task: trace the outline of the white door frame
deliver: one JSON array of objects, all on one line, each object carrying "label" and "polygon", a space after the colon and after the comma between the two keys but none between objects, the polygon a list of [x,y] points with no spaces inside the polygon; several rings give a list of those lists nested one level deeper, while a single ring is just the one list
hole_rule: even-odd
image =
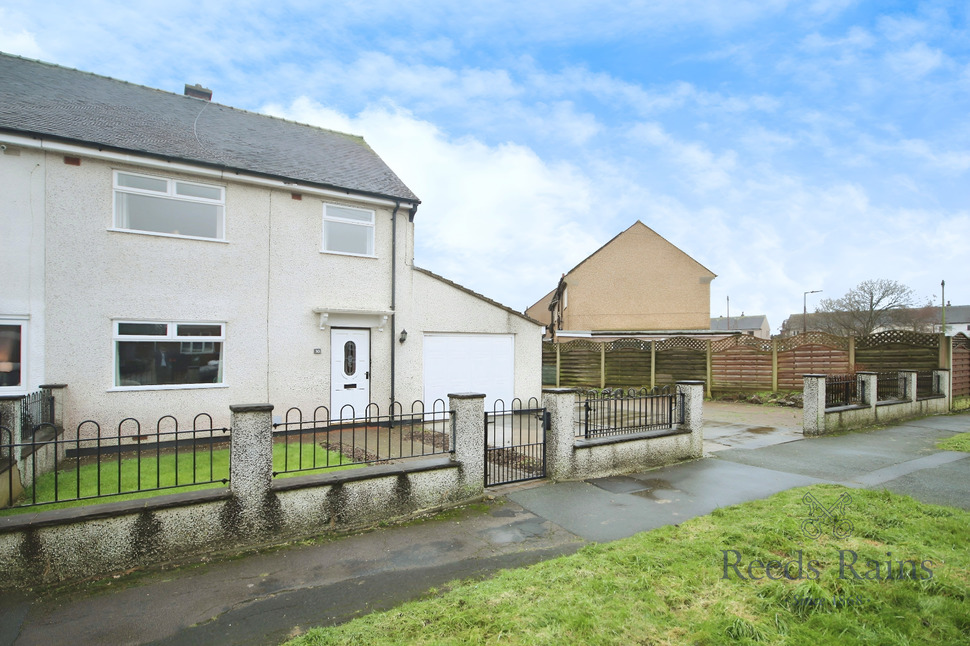
[{"label": "white door frame", "polygon": [[[370,401],[370,342],[371,330],[367,328],[331,328],[331,358],[330,363],[331,395],[331,419],[337,420],[357,416],[363,416]],[[354,409],[352,414],[348,408],[343,408],[349,404]]]}]

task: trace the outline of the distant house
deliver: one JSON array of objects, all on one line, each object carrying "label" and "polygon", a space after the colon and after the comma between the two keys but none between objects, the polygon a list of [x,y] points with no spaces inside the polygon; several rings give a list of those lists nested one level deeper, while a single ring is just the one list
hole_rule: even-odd
[{"label": "distant house", "polygon": [[736,317],[720,317],[710,319],[710,330],[720,332],[738,332],[764,339],[771,339],[771,328],[765,315],[753,315],[747,316],[743,315]]},{"label": "distant house", "polygon": [[0,257],[0,395],[21,395],[43,384],[68,384],[65,426],[72,427],[70,414],[117,420],[129,416],[153,422],[162,414],[228,411],[229,405],[264,402],[310,409],[325,404],[336,417],[345,405],[361,413],[369,403],[432,401],[451,392],[483,391],[490,399],[538,396],[540,389],[541,324],[412,264],[418,198],[361,138],[216,104],[204,88],[186,86],[184,96],[15,56],[0,55],[0,212],[6,250]]},{"label": "distant house", "polygon": [[[923,306],[925,307],[899,309],[887,314],[874,331],[879,332],[891,330],[905,330],[928,333],[940,333],[942,329],[942,314],[940,306]],[[792,315],[782,323],[781,336],[792,336],[802,333],[803,329],[810,331],[829,331],[837,334],[837,330],[833,330],[825,312],[816,312],[807,314],[807,319],[800,313]],[[970,305],[958,306],[946,305],[946,333],[949,337],[959,333],[970,334]]]},{"label": "distant house", "polygon": [[954,306],[948,304],[945,309],[946,321],[946,329],[943,328],[941,308],[937,307],[933,307],[933,320],[939,322],[934,324],[934,332],[944,331],[947,336],[953,336],[960,333],[970,336],[970,305]]},{"label": "distant house", "polygon": [[641,332],[646,331],[708,331],[710,316],[710,283],[717,276],[705,267],[638,220],[562,276],[558,286],[525,311],[529,317],[546,323],[548,336],[565,336],[570,332],[587,333],[601,331]]}]

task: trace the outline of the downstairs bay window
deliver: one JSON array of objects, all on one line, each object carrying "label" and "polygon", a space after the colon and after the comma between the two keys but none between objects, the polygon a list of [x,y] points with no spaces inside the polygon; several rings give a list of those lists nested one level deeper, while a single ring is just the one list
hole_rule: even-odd
[{"label": "downstairs bay window", "polygon": [[225,323],[114,321],[115,368],[114,373],[114,387],[120,389],[149,389],[217,386],[223,384]]}]

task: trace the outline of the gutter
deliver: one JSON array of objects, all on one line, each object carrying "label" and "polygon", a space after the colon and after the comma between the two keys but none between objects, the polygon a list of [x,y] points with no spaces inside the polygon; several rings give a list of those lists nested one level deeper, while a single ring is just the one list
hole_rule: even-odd
[{"label": "gutter", "polygon": [[122,149],[117,152],[100,145],[86,142],[65,143],[13,134],[7,131],[0,134],[4,142],[14,146],[74,156],[82,156],[112,162],[129,164],[144,167],[191,174],[228,181],[232,181],[259,186],[299,192],[326,198],[348,198],[374,205],[397,208],[403,206],[411,211],[410,215],[412,222],[420,199],[412,201],[376,193],[311,185],[272,176],[259,176],[246,171],[211,165],[201,162],[188,162],[180,159],[154,155],[144,152],[133,154]]}]

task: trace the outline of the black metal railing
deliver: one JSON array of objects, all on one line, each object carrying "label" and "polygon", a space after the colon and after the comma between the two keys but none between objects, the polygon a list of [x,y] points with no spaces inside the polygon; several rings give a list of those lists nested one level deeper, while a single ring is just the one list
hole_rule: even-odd
[{"label": "black metal railing", "polygon": [[877,384],[877,401],[884,401],[903,400],[907,399],[907,379],[904,373],[896,372],[887,372],[876,374]]},{"label": "black metal railing", "polygon": [[944,374],[930,371],[917,372],[917,398],[930,398],[943,396],[943,382]]},{"label": "black metal railing", "polygon": [[582,424],[578,434],[586,439],[654,431],[674,431],[676,426],[683,423],[685,402],[683,393],[678,393],[669,386],[650,389],[605,389],[601,392],[589,391],[581,402],[582,414]]},{"label": "black metal railing", "polygon": [[[0,500],[0,506],[34,506],[220,483],[228,484],[230,471],[229,429],[213,427],[212,416],[202,413],[194,417],[191,430],[180,428],[177,419],[169,414],[160,418],[152,430],[146,430],[135,418],[125,418],[111,433],[106,433],[96,421],[86,420],[77,427],[75,437],[68,439],[43,432],[54,428],[49,424],[39,424],[31,439],[16,441],[5,428],[0,449],[8,480],[7,500]],[[15,497],[14,470],[22,485],[23,493]]]},{"label": "black metal railing", "polygon": [[530,398],[525,404],[516,397],[507,409],[504,400],[496,399],[491,411],[485,411],[485,487],[543,478],[546,474],[545,432],[547,427],[546,409],[541,407],[537,398]]},{"label": "black metal railing", "polygon": [[378,404],[372,403],[359,413],[350,406],[342,407],[337,417],[332,419],[328,407],[320,406],[315,409],[310,419],[305,419],[302,411],[295,407],[287,410],[282,422],[274,423],[274,450],[273,475],[372,464],[387,463],[404,459],[448,453],[454,451],[454,414],[442,399],[437,399],[428,410],[422,401],[414,402],[407,412],[399,402],[394,402],[383,415]]},{"label": "black metal railing", "polygon": [[49,390],[43,389],[36,392],[25,395],[21,401],[20,409],[21,425],[21,439],[28,440],[42,427],[53,427],[55,417],[55,401],[53,393]]},{"label": "black metal railing", "polygon": [[865,382],[860,381],[855,374],[846,374],[842,375],[828,375],[825,380],[826,408],[854,405],[865,401]]}]

